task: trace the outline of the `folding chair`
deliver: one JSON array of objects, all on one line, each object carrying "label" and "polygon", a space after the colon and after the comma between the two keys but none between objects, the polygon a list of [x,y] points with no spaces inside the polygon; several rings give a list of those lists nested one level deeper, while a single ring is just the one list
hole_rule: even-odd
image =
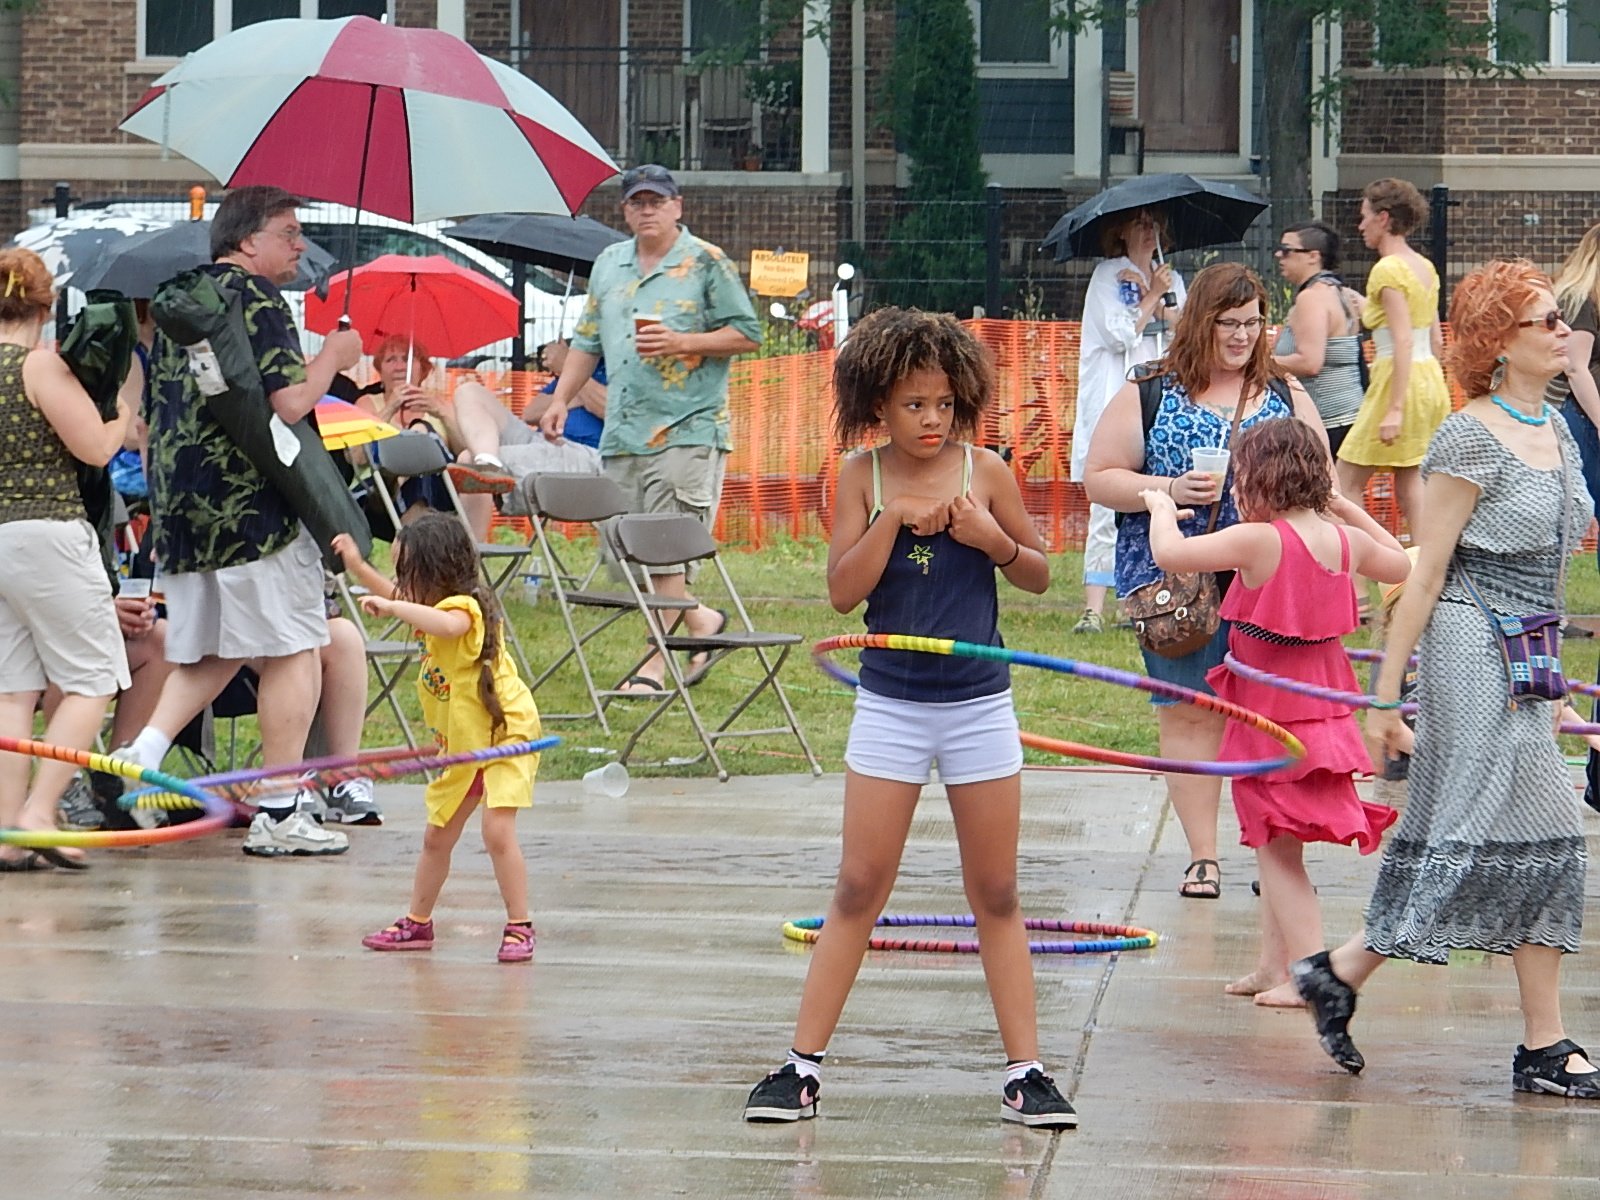
[{"label": "folding chair", "polygon": [[[673,765],[688,765],[709,758],[723,783],[730,777],[715,748],[720,739],[790,734],[797,740],[815,776],[822,773],[777,676],[793,647],[802,641],[800,635],[757,631],[719,555],[718,547],[708,531],[695,517],[673,514],[622,516],[615,525],[613,546],[624,567],[659,567],[708,561],[716,570],[743,629],[702,636],[673,634],[662,622],[660,608],[650,605],[631,568],[623,574],[648,627],[653,651],[662,655],[667,668],[666,685],[655,706],[631,735],[618,757],[625,764],[642,734],[676,702],[682,704],[705,750],[694,758],[670,760]],[[690,694],[675,653],[709,651],[712,664],[742,649],[755,652],[764,673],[714,729],[707,729]],[[733,723],[764,690],[772,690],[787,720],[783,727],[733,730]]]},{"label": "folding chair", "polygon": [[[672,629],[685,612],[694,608],[696,602],[641,592],[592,590],[590,586],[606,561],[599,548],[607,536],[598,523],[626,514],[628,500],[619,486],[609,477],[586,474],[547,473],[527,476],[517,485],[529,509],[535,545],[540,550],[571,646],[529,683],[534,692],[571,659],[577,662],[592,707],[580,713],[540,713],[544,720],[596,719],[608,737],[611,732],[602,696],[630,694],[617,689],[597,690],[584,648],[591,639],[623,618],[638,611],[641,602],[653,611],[677,613]],[[585,571],[574,571],[562,561],[546,528],[550,521],[594,524],[597,528],[596,556]],[[588,608],[605,614],[595,623],[580,629],[574,612]]]},{"label": "folding chair", "polygon": [[[456,515],[467,525],[456,489],[445,469],[452,461],[448,452],[433,435],[417,431],[409,431],[373,444],[368,450],[382,468],[372,470],[372,485],[398,531],[401,526],[401,515],[395,495],[385,474],[398,478],[437,476],[447,491]],[[504,607],[512,586],[522,577],[534,551],[530,544],[516,545],[477,541],[476,546],[484,578]],[[531,666],[509,619],[504,624],[506,643],[516,658],[525,679],[532,676]]]}]

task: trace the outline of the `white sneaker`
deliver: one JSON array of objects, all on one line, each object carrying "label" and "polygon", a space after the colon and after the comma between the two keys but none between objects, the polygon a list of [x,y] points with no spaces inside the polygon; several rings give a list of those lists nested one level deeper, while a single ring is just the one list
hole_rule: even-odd
[{"label": "white sneaker", "polygon": [[325,829],[307,813],[295,811],[281,821],[273,822],[266,812],[258,812],[252,821],[249,831],[242,845],[243,852],[249,855],[268,857],[287,856],[332,855],[344,853],[348,848],[348,838],[344,833]]},{"label": "white sneaker", "polygon": [[332,790],[325,811],[326,820],[337,823],[357,825],[382,825],[383,815],[375,800],[372,780],[364,778],[357,778],[339,782]]},{"label": "white sneaker", "polygon": [[304,813],[312,817],[318,824],[322,824],[328,817],[328,807],[320,793],[309,781],[304,781],[297,790],[294,799],[294,808],[296,812]]}]

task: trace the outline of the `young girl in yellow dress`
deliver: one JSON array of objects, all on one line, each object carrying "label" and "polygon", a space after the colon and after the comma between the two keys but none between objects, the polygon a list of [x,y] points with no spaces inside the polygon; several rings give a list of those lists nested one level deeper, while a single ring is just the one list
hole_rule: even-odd
[{"label": "young girl in yellow dress", "polygon": [[[349,537],[341,534],[333,543],[348,571],[372,592],[360,601],[368,615],[396,618],[416,628],[424,648],[418,683],[423,717],[445,755],[538,738],[541,728],[532,696],[505,649],[502,634],[505,617],[492,592],[482,580],[473,543],[459,519],[431,513],[402,528],[394,543],[397,581],[392,582],[363,560]],[[512,963],[531,961],[536,939],[529,914],[526,866],[515,832],[515,811],[530,806],[539,755],[531,754],[448,767],[428,785],[425,796],[428,822],[408,913],[390,926],[364,938],[362,945],[377,951],[430,950],[434,942],[433,910],[449,872],[452,852],[474,809],[483,801],[482,835],[507,912],[498,961]]]},{"label": "young girl in yellow dress", "polygon": [[1381,255],[1368,277],[1362,323],[1373,332],[1376,353],[1363,403],[1338,453],[1337,475],[1340,494],[1359,499],[1375,470],[1393,470],[1395,499],[1414,537],[1421,526],[1422,482],[1419,467],[1433,435],[1450,410],[1450,399],[1440,362],[1442,339],[1438,319],[1439,279],[1432,263],[1408,245],[1407,236],[1428,214],[1427,204],[1412,183],[1396,179],[1379,179],[1364,188],[1359,228],[1364,244]]}]

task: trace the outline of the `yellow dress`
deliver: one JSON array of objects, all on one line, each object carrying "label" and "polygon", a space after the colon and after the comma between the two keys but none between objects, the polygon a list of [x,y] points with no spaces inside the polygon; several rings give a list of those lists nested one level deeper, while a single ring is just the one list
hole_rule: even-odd
[{"label": "yellow dress", "polygon": [[[458,638],[418,634],[424,650],[417,683],[422,715],[442,753],[457,753],[539,738],[541,726],[532,695],[502,643],[492,667],[494,689],[505,714],[505,726],[498,739],[491,739],[492,719],[478,692],[480,666],[477,661],[484,640],[484,618],[478,602],[465,594],[447,597],[433,607],[441,611],[463,611],[472,619],[470,629]],[[429,824],[446,826],[467,796],[480,770],[483,775],[483,803],[488,807],[530,807],[539,757],[538,753],[448,767],[426,787],[425,800]]]},{"label": "yellow dress", "polygon": [[1400,435],[1393,443],[1384,444],[1378,431],[1389,405],[1389,391],[1393,368],[1392,353],[1384,353],[1381,338],[1362,405],[1339,451],[1339,459],[1358,465],[1391,468],[1415,467],[1421,463],[1433,435],[1450,410],[1450,400],[1441,365],[1430,349],[1420,349],[1436,317],[1439,291],[1438,277],[1431,263],[1426,263],[1429,282],[1420,281],[1405,258],[1394,254],[1380,259],[1369,275],[1362,322],[1375,331],[1387,328],[1381,295],[1385,288],[1394,288],[1405,295],[1415,338]]}]

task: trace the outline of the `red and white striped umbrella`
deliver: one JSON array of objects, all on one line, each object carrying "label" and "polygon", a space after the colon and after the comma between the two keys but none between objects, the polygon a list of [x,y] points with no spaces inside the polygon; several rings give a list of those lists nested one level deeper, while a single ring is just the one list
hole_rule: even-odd
[{"label": "red and white striped umbrella", "polygon": [[249,25],[203,47],[158,79],[119,127],[190,159],[229,187],[271,183],[308,198],[343,203],[409,222],[499,211],[572,214],[597,184],[619,171],[604,149],[560,103],[526,77],[440,30],[394,27],[361,16],[330,20],[283,19]]}]

